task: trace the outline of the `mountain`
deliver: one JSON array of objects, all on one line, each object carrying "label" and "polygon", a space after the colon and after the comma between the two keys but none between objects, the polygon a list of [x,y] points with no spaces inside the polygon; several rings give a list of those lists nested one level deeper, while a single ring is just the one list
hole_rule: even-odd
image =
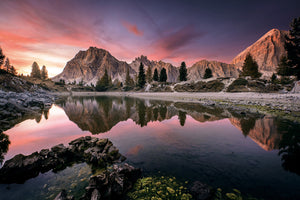
[{"label": "mountain", "polygon": [[258,63],[259,69],[262,73],[268,76],[272,75],[272,74],[276,69],[280,60],[281,56],[285,54],[284,44],[286,40],[285,37],[288,33],[287,31],[284,31],[276,29],[272,29],[264,35],[258,40],[239,54],[232,60],[232,64],[236,65],[240,70],[247,55],[249,52],[256,61]]},{"label": "mountain", "polygon": [[91,83],[95,84],[99,78],[103,76],[105,69],[107,69],[108,73],[111,77],[113,81],[117,79],[120,81],[124,81],[125,79],[127,68],[132,76],[136,73],[126,62],[120,61],[111,55],[108,51],[94,47],[90,47],[87,51],[80,51],[76,54],[74,58],[67,63],[62,73],[51,79],[54,81],[58,81],[61,79],[65,80],[67,84],[68,83],[75,81],[78,83],[83,79],[84,83],[91,84]]},{"label": "mountain", "polygon": [[203,79],[204,74],[206,69],[209,68],[212,70],[212,74],[214,78],[219,77],[238,77],[239,73],[239,70],[232,64],[228,64],[216,61],[213,61],[201,60],[192,65],[192,67],[188,68],[188,80],[192,80],[197,81],[195,80]]},{"label": "mountain", "polygon": [[167,72],[167,82],[177,82],[178,76],[179,76],[179,72],[178,68],[174,67],[172,64],[163,62],[164,61],[152,61],[148,60],[147,56],[145,56],[141,55],[140,57],[136,58],[135,59],[132,63],[130,63],[131,68],[133,68],[138,74],[140,63],[143,63],[145,71],[146,73],[148,66],[150,66],[152,70],[152,74],[153,74],[155,69],[157,69],[159,74],[162,68],[165,68]]}]

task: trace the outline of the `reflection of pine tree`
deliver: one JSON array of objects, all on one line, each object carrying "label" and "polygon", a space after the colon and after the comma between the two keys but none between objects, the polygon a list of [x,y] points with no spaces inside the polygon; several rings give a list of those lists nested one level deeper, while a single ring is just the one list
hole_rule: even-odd
[{"label": "reflection of pine tree", "polygon": [[160,116],[163,121],[166,117],[167,109],[167,107],[165,106],[160,106],[159,109]]},{"label": "reflection of pine tree", "polygon": [[112,98],[106,97],[102,97],[97,100],[97,101],[100,108],[102,108],[106,118],[110,117],[109,116],[109,113],[112,108]]},{"label": "reflection of pine tree", "polygon": [[4,159],[4,154],[6,154],[8,150],[10,142],[9,140],[9,136],[5,134],[2,132],[0,132],[0,164],[1,166]]},{"label": "reflection of pine tree", "polygon": [[130,119],[131,109],[134,104],[134,100],[126,97],[123,99],[125,100],[126,112],[126,116],[127,120],[129,117]]},{"label": "reflection of pine tree", "polygon": [[137,105],[138,106],[138,110],[137,110],[138,112],[139,120],[138,122],[141,126],[142,127],[146,125],[145,116],[146,110],[146,106],[145,106],[143,101],[139,101]]},{"label": "reflection of pine tree", "polygon": [[249,134],[250,130],[254,128],[256,121],[256,119],[252,117],[248,118],[241,118],[240,122],[242,131],[244,136],[247,136]]},{"label": "reflection of pine tree", "polygon": [[300,175],[300,161],[299,163],[300,157],[300,125],[292,123],[293,122],[285,121],[282,120],[277,122],[277,125],[279,133],[282,133],[282,139],[279,144],[279,153],[277,154],[281,155],[282,165],[282,167],[286,170],[297,174]]},{"label": "reflection of pine tree", "polygon": [[147,122],[151,121],[152,117],[152,108],[151,107],[147,107]]},{"label": "reflection of pine tree", "polygon": [[155,122],[158,118],[158,108],[154,108],[153,111],[153,115]]},{"label": "reflection of pine tree", "polygon": [[180,111],[179,110],[178,116],[180,123],[181,126],[184,126],[186,119],[186,112]]}]

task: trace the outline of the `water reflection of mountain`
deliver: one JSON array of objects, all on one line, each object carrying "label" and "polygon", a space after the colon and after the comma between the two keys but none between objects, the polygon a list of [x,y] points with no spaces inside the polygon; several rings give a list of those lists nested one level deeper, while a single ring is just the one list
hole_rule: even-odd
[{"label": "water reflection of mountain", "polygon": [[[253,127],[245,134],[248,136],[262,148],[267,151],[275,149],[279,149],[279,144],[282,138],[282,134],[279,134],[277,124],[275,123],[275,119],[271,117],[266,116],[258,119],[254,119],[254,123]],[[242,131],[242,124],[241,124],[243,119],[233,118],[229,118],[230,122],[236,127]],[[250,120],[247,121],[251,121],[251,118]]]},{"label": "water reflection of mountain", "polygon": [[206,106],[196,103],[190,103],[170,102],[151,100],[146,100],[124,97],[98,97],[75,97],[69,98],[60,104],[71,121],[75,122],[82,130],[90,131],[93,135],[109,131],[113,127],[120,122],[131,118],[135,123],[143,127],[152,121],[162,121],[177,116],[181,126],[184,126],[187,115],[200,122],[213,121],[228,118],[232,124],[240,130],[245,136],[249,137],[261,147],[265,150],[272,150],[276,149],[280,150],[280,155],[282,155],[283,167],[287,170],[298,173],[296,166],[294,162],[300,159],[299,143],[295,143],[292,137],[299,141],[299,135],[294,134],[300,132],[299,126],[294,125],[284,128],[287,124],[272,117],[264,116],[236,111],[228,110],[214,106]]}]

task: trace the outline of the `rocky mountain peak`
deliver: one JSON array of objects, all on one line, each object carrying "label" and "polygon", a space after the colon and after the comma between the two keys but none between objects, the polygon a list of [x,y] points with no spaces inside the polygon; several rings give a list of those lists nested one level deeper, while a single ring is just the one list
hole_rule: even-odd
[{"label": "rocky mountain peak", "polygon": [[74,58],[67,63],[62,73],[51,79],[58,82],[61,79],[65,80],[68,83],[76,81],[78,83],[83,80],[85,84],[89,84],[93,83],[95,85],[98,79],[102,77],[106,68],[113,81],[117,79],[121,82],[125,80],[126,72],[128,68],[131,75],[135,74],[135,72],[127,63],[118,60],[114,57],[106,50],[95,47],[91,47],[85,51],[80,51],[76,54]]},{"label": "rocky mountain peak", "polygon": [[249,52],[256,61],[258,63],[259,69],[265,76],[271,76],[273,72],[275,72],[276,69],[278,65],[280,59],[282,55],[284,55],[286,52],[284,48],[284,44],[286,40],[285,37],[288,33],[287,31],[284,31],[276,29],[272,29],[265,34],[253,44],[247,48],[239,54],[232,60],[232,64],[235,64],[240,70],[247,55]]}]

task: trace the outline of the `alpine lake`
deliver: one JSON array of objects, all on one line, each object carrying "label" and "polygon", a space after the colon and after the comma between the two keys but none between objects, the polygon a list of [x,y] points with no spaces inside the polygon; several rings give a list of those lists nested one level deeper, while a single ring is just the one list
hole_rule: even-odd
[{"label": "alpine lake", "polygon": [[[118,149],[122,155],[126,156],[126,162],[135,167],[141,168],[144,176],[172,176],[181,181],[200,181],[216,188],[221,188],[225,191],[231,191],[234,187],[245,194],[264,199],[300,199],[300,125],[281,118],[258,114],[240,112],[234,109],[226,109],[215,106],[205,106],[198,103],[173,102],[122,97],[95,96],[97,97],[67,97],[56,102],[49,110],[45,111],[38,116],[21,120],[18,124],[2,133],[1,139],[8,138],[11,144],[0,143],[1,162],[3,163],[18,154],[28,155],[34,152],[60,144],[68,145],[70,141],[83,136],[91,136],[101,138],[109,138]],[[7,200],[47,199],[52,200],[63,188],[75,196],[80,196],[84,191],[93,172],[87,163],[75,163],[60,171],[48,171],[28,180],[21,184],[0,184],[0,199]]]}]

